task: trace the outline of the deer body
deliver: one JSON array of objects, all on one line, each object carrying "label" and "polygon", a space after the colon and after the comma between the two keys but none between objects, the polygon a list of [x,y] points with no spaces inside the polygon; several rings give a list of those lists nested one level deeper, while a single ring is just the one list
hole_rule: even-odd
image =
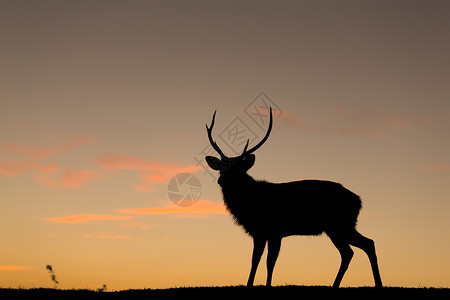
[{"label": "deer body", "polygon": [[267,238],[274,236],[279,237],[284,237],[292,235],[319,235],[325,232],[331,232],[337,228],[354,228],[361,206],[361,202],[358,196],[337,183],[317,180],[306,180],[284,183],[272,183],[264,181],[257,181],[249,176],[242,182],[227,182],[221,185],[224,201],[237,224],[241,225],[250,236],[259,236]]},{"label": "deer body", "polygon": [[237,224],[242,226],[253,239],[253,249],[251,269],[247,284],[252,287],[258,265],[266,244],[268,244],[267,267],[267,278],[266,285],[271,286],[273,270],[280,250],[282,237],[294,235],[319,235],[325,232],[329,236],[341,255],[341,265],[332,287],[339,287],[353,255],[350,245],[360,248],[368,255],[376,287],[382,286],[378,265],[374,242],[360,234],[355,228],[361,205],[360,197],[338,183],[318,180],[305,180],[283,183],[273,183],[254,179],[246,173],[253,165],[255,161],[254,151],[258,149],[268,138],[272,127],[272,112],[270,108],[270,118],[268,131],[263,139],[255,146],[248,151],[248,140],[242,154],[237,157],[229,158],[224,154],[212,138],[212,129],[214,125],[215,117],[215,112],[210,127],[207,126],[208,137],[211,144],[221,157],[220,159],[210,156],[205,157],[208,164],[212,169],[220,172],[218,183],[221,187],[224,201],[228,209]]}]

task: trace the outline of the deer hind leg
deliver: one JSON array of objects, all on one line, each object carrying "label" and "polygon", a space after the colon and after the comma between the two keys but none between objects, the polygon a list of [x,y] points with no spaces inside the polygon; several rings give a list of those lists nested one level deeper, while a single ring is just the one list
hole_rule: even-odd
[{"label": "deer hind leg", "polygon": [[274,238],[268,240],[268,245],[267,266],[267,277],[266,286],[270,288],[272,281],[272,277],[275,264],[280,250],[281,244],[281,238]]},{"label": "deer hind leg", "polygon": [[378,265],[374,241],[366,237],[365,237],[355,230],[353,234],[350,237],[350,244],[357,247],[361,249],[366,253],[369,258],[376,287],[382,287],[382,283]]},{"label": "deer hind leg", "polygon": [[254,237],[253,240],[254,246],[253,248],[252,261],[250,274],[247,282],[247,286],[253,286],[254,280],[256,273],[257,268],[264,250],[266,242],[266,240],[264,239]]},{"label": "deer hind leg", "polygon": [[341,262],[340,267],[334,282],[333,284],[333,288],[338,288],[340,284],[352,258],[354,253],[346,239],[344,239],[338,236],[330,236],[331,240],[338,250],[341,256]]}]

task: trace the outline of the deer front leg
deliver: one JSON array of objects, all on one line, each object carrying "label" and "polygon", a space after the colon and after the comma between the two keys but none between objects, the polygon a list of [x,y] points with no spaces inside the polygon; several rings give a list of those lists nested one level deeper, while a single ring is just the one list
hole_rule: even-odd
[{"label": "deer front leg", "polygon": [[268,240],[268,245],[267,266],[267,277],[266,286],[270,288],[272,281],[272,276],[275,264],[280,250],[281,244],[281,238],[274,238]]},{"label": "deer front leg", "polygon": [[251,269],[247,284],[248,287],[253,286],[254,280],[256,273],[256,271],[265,247],[266,241],[265,239],[258,238],[254,237],[253,240],[254,245],[253,249],[252,260]]}]

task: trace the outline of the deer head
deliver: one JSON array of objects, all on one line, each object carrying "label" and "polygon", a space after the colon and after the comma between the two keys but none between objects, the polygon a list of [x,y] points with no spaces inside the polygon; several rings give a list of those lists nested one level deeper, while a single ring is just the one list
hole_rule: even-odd
[{"label": "deer head", "polygon": [[[249,170],[254,164],[255,160],[255,155],[251,153],[253,153],[263,145],[268,138],[270,134],[272,127],[273,120],[272,115],[272,110],[270,107],[270,118],[269,122],[268,129],[263,139],[256,145],[250,149],[248,149],[249,140],[248,139],[242,153],[238,156],[234,157],[227,157],[213,139],[212,136],[212,130],[214,126],[216,112],[214,112],[211,124],[210,126],[206,125],[206,129],[208,134],[208,138],[213,148],[219,155],[221,159],[211,156],[205,156],[206,161],[210,167],[214,170],[219,171],[221,176],[243,174]],[[220,177],[219,182],[220,184]]]}]

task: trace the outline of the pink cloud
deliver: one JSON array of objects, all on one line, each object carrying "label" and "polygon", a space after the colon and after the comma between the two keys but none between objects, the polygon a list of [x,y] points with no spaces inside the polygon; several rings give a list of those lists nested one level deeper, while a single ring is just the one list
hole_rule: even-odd
[{"label": "pink cloud", "polygon": [[52,173],[58,171],[59,167],[56,163],[50,163],[44,166],[34,163],[24,161],[10,160],[8,161],[0,161],[0,175],[14,176],[31,171],[35,170],[41,173]]},{"label": "pink cloud", "polygon": [[78,148],[86,144],[97,140],[89,137],[81,137],[72,141],[65,143],[58,147],[52,147],[40,146],[29,144],[4,144],[0,145],[0,150],[7,153],[20,155],[29,158],[33,160],[40,160],[56,154],[61,154]]},{"label": "pink cloud", "polygon": [[409,113],[402,113],[400,114],[396,113],[384,112],[366,108],[351,107],[343,105],[336,105],[333,110],[340,116],[345,118],[355,124],[365,127],[375,127],[379,130],[386,129],[413,129],[428,122],[427,119],[418,115]]},{"label": "pink cloud", "polygon": [[311,129],[314,127],[313,125],[299,118],[298,116],[291,112],[286,111],[285,113],[284,111],[280,117],[280,118],[282,121],[292,126],[300,128]]},{"label": "pink cloud", "polygon": [[139,172],[139,183],[131,186],[133,189],[149,193],[151,193],[157,190],[157,185],[165,184],[174,176],[179,173],[192,173],[200,170],[202,166],[196,165],[181,166],[173,163],[162,163],[154,160],[138,158],[130,156],[111,154],[107,154],[97,160],[97,161],[101,167],[107,170],[122,170],[135,171]]},{"label": "pink cloud", "polygon": [[166,183],[176,174],[180,172],[166,172],[154,173],[150,173],[143,171],[141,171],[139,177],[140,184],[131,185],[133,189],[148,193],[151,193],[157,190],[156,185],[168,184]]},{"label": "pink cloud", "polygon": [[293,112],[285,111],[279,116],[280,120],[289,125],[310,133],[328,134],[346,136],[359,136],[381,141],[391,140],[394,132],[401,130],[411,130],[427,123],[427,119],[416,115],[407,113],[403,114],[398,114],[386,112],[382,112],[368,108],[357,107],[353,107],[345,105],[335,105],[326,116],[330,121],[335,120],[333,125],[316,123],[303,120]]},{"label": "pink cloud", "polygon": [[[355,124],[351,125],[338,125],[330,126],[326,124],[320,124],[304,120],[294,113],[289,111],[283,111],[279,118],[284,123],[309,133],[320,134],[327,134],[347,136],[363,136],[379,140],[384,138],[379,130],[380,129],[360,124],[364,118],[359,113],[345,106],[334,106],[332,113],[340,118]],[[342,123],[342,119],[341,121],[338,123]]]},{"label": "pink cloud", "polygon": [[[290,126],[310,131],[316,131],[317,129],[316,125],[313,124],[302,119],[296,114],[290,111],[282,110],[284,111],[277,111],[277,110],[273,108],[272,111],[273,117]],[[255,106],[254,109],[255,110],[257,115],[263,114],[267,116],[269,115],[269,108],[259,106]]]},{"label": "pink cloud", "polygon": [[46,221],[51,222],[61,223],[80,224],[95,223],[101,221],[123,221],[130,220],[134,218],[133,216],[114,215],[94,214],[75,214],[77,215],[72,215],[61,217],[57,217],[47,218]]},{"label": "pink cloud", "polygon": [[32,177],[40,183],[49,187],[56,189],[71,188],[75,188],[86,187],[88,182],[95,180],[104,178],[104,174],[97,171],[91,170],[78,170],[71,167],[66,167],[61,174],[36,174]]},{"label": "pink cloud", "polygon": [[28,144],[0,144],[0,151],[12,154],[20,155],[30,159],[31,161],[12,159],[0,161],[0,175],[13,176],[26,173],[38,182],[45,185],[56,189],[60,189],[66,187],[83,187],[91,180],[101,177],[99,172],[90,170],[77,170],[71,167],[67,167],[63,170],[62,174],[57,172],[60,168],[58,164],[54,163],[50,163],[44,164],[38,161],[53,155],[65,153],[71,151],[96,140],[89,137],[81,137],[65,143],[58,147],[47,147]]},{"label": "pink cloud", "polygon": [[190,217],[195,218],[202,217],[210,215],[224,215],[228,214],[228,213],[223,203],[219,203],[214,201],[204,200],[198,200],[194,205],[187,207],[180,207],[173,204],[169,202],[160,207],[133,208],[124,209],[116,210],[118,212],[128,214],[153,215],[173,215],[177,217]]}]

